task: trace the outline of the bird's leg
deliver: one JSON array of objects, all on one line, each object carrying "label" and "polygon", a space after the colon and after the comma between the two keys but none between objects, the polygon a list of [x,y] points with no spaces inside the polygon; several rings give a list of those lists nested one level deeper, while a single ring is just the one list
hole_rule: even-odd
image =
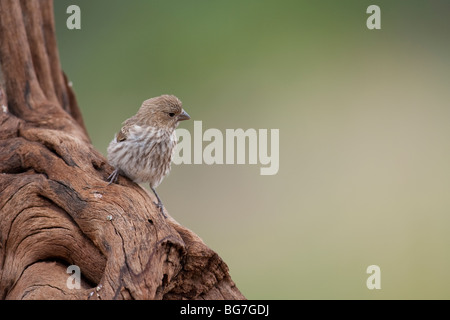
[{"label": "bird's leg", "polygon": [[109,181],[108,185],[113,184],[111,183],[116,183],[117,180],[119,175],[119,169],[115,169],[107,179],[108,183]]},{"label": "bird's leg", "polygon": [[158,203],[156,203],[154,202],[156,206],[160,209],[160,211],[164,218],[168,218],[167,217],[164,212],[164,207],[162,202],[154,188],[151,185],[150,187],[151,189],[155,195],[158,201]]}]

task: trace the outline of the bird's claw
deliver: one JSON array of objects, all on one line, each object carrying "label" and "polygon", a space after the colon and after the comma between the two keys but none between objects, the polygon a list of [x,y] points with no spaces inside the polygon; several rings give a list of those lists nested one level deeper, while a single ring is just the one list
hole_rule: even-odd
[{"label": "bird's claw", "polygon": [[116,182],[118,179],[119,174],[119,170],[117,169],[116,169],[108,176],[107,180],[108,182],[108,186],[109,185],[113,183],[117,183]]},{"label": "bird's claw", "polygon": [[166,214],[164,212],[164,207],[162,203],[160,202],[153,202],[160,211],[164,218],[167,218]]}]

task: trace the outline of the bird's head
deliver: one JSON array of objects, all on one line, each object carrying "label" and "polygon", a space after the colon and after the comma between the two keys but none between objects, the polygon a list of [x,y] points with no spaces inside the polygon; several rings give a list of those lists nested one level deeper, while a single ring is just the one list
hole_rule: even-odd
[{"label": "bird's head", "polygon": [[146,125],[169,129],[175,129],[178,125],[180,121],[189,120],[190,116],[183,110],[182,103],[176,96],[170,95],[162,95],[144,101],[136,116]]}]

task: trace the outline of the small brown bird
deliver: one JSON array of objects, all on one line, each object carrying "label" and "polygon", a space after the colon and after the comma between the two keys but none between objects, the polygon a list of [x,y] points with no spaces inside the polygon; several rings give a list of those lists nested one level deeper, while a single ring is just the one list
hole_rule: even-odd
[{"label": "small brown bird", "polygon": [[163,95],[144,101],[137,114],[128,119],[123,122],[121,130],[117,133],[107,149],[108,155],[108,161],[116,168],[108,178],[109,183],[114,183],[117,179],[119,174],[124,175],[137,183],[148,182],[153,192],[158,200],[157,206],[160,210],[163,216],[166,217],[164,212],[163,205],[155,189],[170,171],[173,152],[177,143],[177,139],[175,130],[180,121],[191,119],[190,116],[183,110],[181,101],[176,97],[172,95]]}]

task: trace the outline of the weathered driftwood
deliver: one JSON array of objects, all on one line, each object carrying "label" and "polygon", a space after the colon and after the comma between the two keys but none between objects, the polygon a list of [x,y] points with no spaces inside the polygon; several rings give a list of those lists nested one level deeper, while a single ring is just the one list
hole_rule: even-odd
[{"label": "weathered driftwood", "polygon": [[[46,0],[0,0],[0,251],[0,299],[244,299],[230,277],[227,266],[217,254],[206,246],[200,238],[171,218],[164,219],[153,203],[153,195],[124,177],[119,178],[118,184],[107,185],[106,178],[113,170],[102,155],[92,147],[74,95],[61,69],[56,43],[52,1]],[[67,287],[67,268],[71,265],[79,266],[81,273],[81,289]]]}]

